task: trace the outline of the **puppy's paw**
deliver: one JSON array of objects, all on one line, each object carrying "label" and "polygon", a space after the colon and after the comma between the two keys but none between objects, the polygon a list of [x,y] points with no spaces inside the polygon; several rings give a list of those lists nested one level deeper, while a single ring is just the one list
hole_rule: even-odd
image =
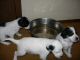
[{"label": "puppy's paw", "polygon": [[22,34],[18,33],[15,34],[18,36],[22,36]]},{"label": "puppy's paw", "polygon": [[6,45],[10,45],[10,43],[6,43],[8,44],[4,44]]},{"label": "puppy's paw", "polygon": [[25,29],[30,29],[30,26],[26,26],[28,27],[25,27]]},{"label": "puppy's paw", "polygon": [[68,58],[72,58],[72,54],[68,54],[68,56],[67,54]]},{"label": "puppy's paw", "polygon": [[12,43],[4,42],[0,42],[5,45],[10,45]]}]

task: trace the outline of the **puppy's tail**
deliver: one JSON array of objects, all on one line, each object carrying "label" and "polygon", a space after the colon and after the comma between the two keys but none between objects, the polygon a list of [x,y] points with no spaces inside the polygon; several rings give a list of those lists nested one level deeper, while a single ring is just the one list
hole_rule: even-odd
[{"label": "puppy's tail", "polygon": [[9,41],[15,44],[18,44],[19,42],[20,41],[13,38],[8,38],[6,39],[5,40],[5,41]]}]

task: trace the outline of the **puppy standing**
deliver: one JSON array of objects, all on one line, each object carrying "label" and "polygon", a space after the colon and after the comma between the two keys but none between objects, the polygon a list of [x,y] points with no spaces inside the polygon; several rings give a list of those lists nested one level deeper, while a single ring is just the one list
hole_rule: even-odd
[{"label": "puppy standing", "polygon": [[11,44],[7,42],[3,42],[5,39],[9,37],[12,38],[14,37],[14,33],[15,35],[19,30],[21,27],[27,27],[29,24],[29,22],[27,18],[25,17],[21,17],[17,19],[10,22],[8,22],[4,24],[2,24],[4,23],[0,24],[0,43],[8,45]]},{"label": "puppy standing", "polygon": [[26,37],[19,40],[16,40],[12,38],[5,39],[11,41],[17,45],[17,50],[14,55],[14,59],[12,60],[17,60],[17,56],[22,56],[26,54],[27,53],[35,54],[39,54],[41,59],[44,60],[46,60],[46,58],[50,51],[51,52],[52,52],[56,58],[60,58],[63,54],[62,49],[62,45],[58,40],[54,40],[53,38],[53,40],[44,38],[36,38],[30,37]]},{"label": "puppy standing", "polygon": [[75,31],[74,27],[69,27],[65,29],[64,29],[63,33],[62,31],[59,35],[57,35],[56,39],[60,41],[61,42],[63,46],[63,50],[66,55],[70,58],[72,57],[71,52],[71,50],[73,43],[78,41],[79,39],[79,38]]}]

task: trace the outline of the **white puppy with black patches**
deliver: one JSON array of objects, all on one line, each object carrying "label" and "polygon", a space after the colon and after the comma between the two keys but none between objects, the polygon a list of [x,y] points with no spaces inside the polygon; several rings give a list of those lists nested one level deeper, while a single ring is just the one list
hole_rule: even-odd
[{"label": "white puppy with black patches", "polygon": [[42,60],[46,60],[47,55],[51,52],[53,53],[56,58],[60,58],[63,54],[62,49],[63,48],[61,43],[57,40],[53,39],[41,38],[27,37],[23,38],[19,40],[16,40],[12,38],[5,39],[11,41],[17,45],[17,50],[14,55],[14,60],[17,60],[17,56],[22,56],[26,54],[27,53],[33,54],[37,54],[40,55],[40,59]]},{"label": "white puppy with black patches", "polygon": [[60,41],[62,44],[64,53],[70,58],[72,57],[71,50],[73,43],[79,41],[79,38],[75,31],[74,27],[67,27],[69,28],[65,28],[59,35],[57,35],[56,39]]},{"label": "white puppy with black patches", "polygon": [[27,27],[29,24],[28,18],[24,17],[19,17],[21,18],[18,18],[12,21],[5,23],[0,23],[0,43],[8,45],[11,43],[7,42],[4,42],[5,39],[9,37],[12,38],[14,37],[14,34],[18,33],[19,29],[22,27]]}]

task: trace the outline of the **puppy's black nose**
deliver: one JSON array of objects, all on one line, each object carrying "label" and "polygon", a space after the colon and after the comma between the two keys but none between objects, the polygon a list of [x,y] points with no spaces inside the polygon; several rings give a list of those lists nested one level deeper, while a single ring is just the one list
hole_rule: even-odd
[{"label": "puppy's black nose", "polygon": [[76,37],[76,40],[79,40],[79,37]]}]

